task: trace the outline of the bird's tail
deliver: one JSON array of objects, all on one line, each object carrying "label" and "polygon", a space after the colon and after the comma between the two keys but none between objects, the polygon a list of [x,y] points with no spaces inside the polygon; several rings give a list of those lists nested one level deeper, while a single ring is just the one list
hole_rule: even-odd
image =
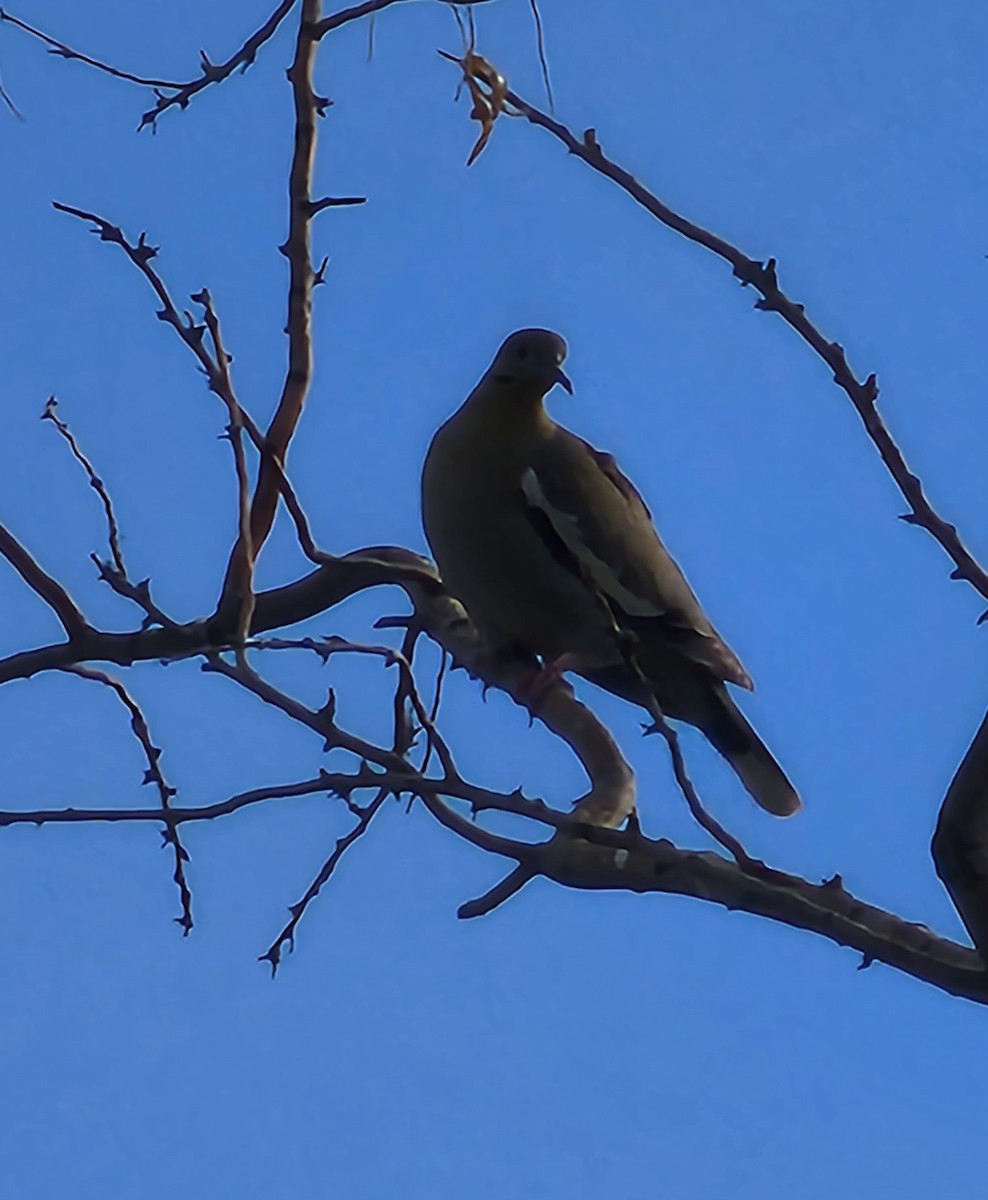
[{"label": "bird's tail", "polygon": [[799,795],[769,750],[724,688],[718,693],[716,710],[702,726],[703,732],[712,744],[734,769],[747,791],[762,808],[771,814],[782,817],[793,815],[802,807]]}]

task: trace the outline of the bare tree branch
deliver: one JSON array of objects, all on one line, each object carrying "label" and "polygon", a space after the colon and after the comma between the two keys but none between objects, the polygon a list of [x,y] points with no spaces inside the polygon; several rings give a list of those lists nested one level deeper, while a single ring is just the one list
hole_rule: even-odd
[{"label": "bare tree branch", "polygon": [[507,876],[481,896],[460,906],[456,915],[461,919],[470,919],[486,915],[512,897],[537,875],[528,865],[519,864]]},{"label": "bare tree branch", "polygon": [[120,534],[111,499],[103,481],[96,473],[90,461],[81,450],[77,441],[67,424],[56,415],[57,401],[53,394],[47,402],[41,419],[52,422],[60,434],[67,442],[73,455],[82,466],[86,473],[91,487],[95,490],[103,506],[108,528],[108,540],[114,565],[118,574],[127,577],[120,542]]},{"label": "bare tree branch", "polygon": [[103,480],[96,472],[91,462],[83,452],[69,426],[56,415],[57,400],[50,396],[41,419],[51,421],[68,444],[73,455],[85,470],[91,487],[97,492],[104,509],[108,530],[108,540],[113,562],[103,561],[96,553],[89,556],[97,567],[100,577],[119,595],[139,605],[145,613],[148,622],[174,627],[178,624],[170,619],[153,601],[150,594],[150,581],[146,579],[135,584],[130,581],[122,554],[121,537],[111,498]]},{"label": "bare tree branch", "polygon": [[[415,778],[377,771],[366,767],[354,773],[332,773],[321,770],[316,777],[292,784],[266,786],[239,793],[216,803],[191,808],[169,807],[169,821],[176,827],[185,823],[218,819],[258,803],[315,794],[344,796],[363,789],[376,788],[386,784],[392,789],[406,790],[417,783]],[[161,811],[145,809],[107,808],[79,809],[71,808],[0,812],[0,828],[28,824],[38,826],[49,824],[129,823],[161,822]]]},{"label": "bare tree branch", "polygon": [[[313,80],[318,35],[317,26],[322,10],[321,0],[302,0],[295,56],[288,73],[293,93],[295,116],[294,150],[289,175],[289,225],[287,238],[281,249],[289,264],[288,319],[288,366],[280,400],[267,432],[269,451],[281,464],[285,464],[288,447],[299,420],[311,382],[313,362],[312,327],[312,298],[316,275],[311,262],[311,186],[316,144],[316,120],[328,103],[315,94]],[[279,494],[278,482],[267,458],[261,464],[251,512],[251,535],[255,556],[259,553],[272,527]]]},{"label": "bare tree branch", "polygon": [[[67,440],[105,506],[113,563],[97,563],[111,587],[140,604],[147,616],[143,629],[119,634],[92,629],[66,593],[1,526],[0,551],[59,616],[70,641],[0,659],[0,682],[58,667],[111,687],[128,709],[162,802],[159,810],[101,809],[0,813],[0,825],[153,820],[163,824],[174,851],[186,934],[193,923],[178,828],[183,822],[214,819],[266,800],[320,793],[341,796],[357,824],[338,841],[264,958],[276,969],[285,945],[292,945],[300,917],[390,795],[417,797],[435,820],[471,844],[518,864],[503,881],[459,910],[463,918],[490,912],[539,875],[569,887],[684,894],[816,933],[859,951],[864,966],[879,960],[947,991],[988,1005],[988,971],[979,954],[850,896],[838,876],[819,886],[756,861],[706,813],[686,772],[678,737],[659,710],[652,714],[670,749],[677,781],[698,821],[737,861],[644,838],[635,818],[635,779],[613,736],[563,682],[532,698],[530,661],[493,656],[456,600],[444,592],[432,563],[399,547],[373,547],[338,558],[319,549],[283,466],[313,379],[312,296],[326,268],[312,266],[311,220],[326,208],[362,203],[362,197],[311,196],[317,120],[331,103],[313,91],[316,44],[329,32],[398,1],[368,0],[323,18],[321,0],[302,0],[290,79],[296,109],[287,237],[282,250],[289,262],[288,365],[279,404],[266,435],[237,401],[217,316],[206,289],[191,298],[204,309],[203,324],[178,309],[151,263],[157,251],[141,236],[135,244],[102,217],[60,204],[56,208],[93,222],[102,240],[120,245],[161,301],[159,317],[179,332],[227,410],[238,488],[238,530],[216,614],[179,626],[152,604],[147,583],[131,584],[126,575],[113,508],[103,484],[50,404],[47,414]],[[202,808],[176,809],[144,717],[121,683],[83,663],[167,660],[205,656],[205,670],[223,675],[320,736],[325,750],[343,750],[358,760],[354,770],[246,792]],[[911,511],[902,519],[927,529],[954,562],[954,573],[988,599],[988,577],[951,526],[934,510],[878,413],[876,378],[858,379],[841,346],[826,339],[779,287],[775,259],[762,264],[673,211],[602,152],[592,129],[580,137],[509,90],[493,66],[475,52],[471,11],[461,63],[482,131],[471,158],[481,150],[505,105],[549,132],[596,171],[608,177],[666,226],[724,258],[740,281],[761,293],[757,308],[778,312],[826,363],[854,406]],[[496,793],[463,780],[435,723],[439,697],[430,712],[420,697],[410,665],[416,638],[424,631],[452,661],[509,695],[572,749],[588,774],[590,789],[569,814],[516,792]],[[325,659],[342,652],[374,655],[398,669],[392,747],[378,746],[339,727],[333,691],[322,708],[313,710],[263,679],[246,659],[251,649],[313,650]],[[933,845],[935,865],[983,957],[988,937],[988,716],[946,795]],[[402,650],[336,639],[263,638],[258,635],[311,617],[364,588],[384,584],[402,587],[414,611],[378,625],[405,628]],[[202,54],[202,76],[189,84],[144,79],[78,53],[1,10],[0,16],[61,53],[121,79],[157,88],[157,105],[142,117],[141,127],[252,61],[296,4],[285,0],[227,63],[217,66]],[[280,495],[290,511],[302,550],[319,569],[284,587],[254,595],[253,561],[272,528]],[[490,812],[509,814],[553,830],[547,841],[537,842],[496,835],[477,819]],[[251,503],[243,432],[261,455],[258,482]],[[409,759],[418,725],[428,741],[419,770]],[[538,48],[548,88],[541,24]],[[435,750],[438,778],[425,774]]]},{"label": "bare tree branch", "polygon": [[11,564],[24,580],[51,608],[61,623],[69,639],[69,644],[63,647],[66,651],[75,652],[74,643],[84,638],[90,629],[83,614],[64,588],[52,577],[46,573],[26,549],[4,526],[0,525],[0,552]]},{"label": "bare tree branch", "polygon": [[314,37],[316,41],[321,40],[325,35],[349,22],[378,12],[401,0],[366,0],[366,2],[349,7],[329,16],[316,21],[314,31]]},{"label": "bare tree branch", "polygon": [[177,826],[170,811],[172,798],[177,790],[167,783],[160,766],[161,749],[153,743],[147,721],[140,707],[121,682],[102,671],[83,666],[65,667],[66,672],[107,687],[114,692],[131,716],[131,728],[149,763],[142,783],[153,783],[159,794],[161,809],[156,815],[164,824],[164,842],[172,847],[174,858],[173,880],[179,888],[182,910],[176,921],[183,930],[183,935],[187,937],[193,927],[191,906],[192,898],[185,874],[185,865],[190,859],[180,839]]},{"label": "bare tree branch", "polygon": [[233,630],[233,641],[242,642],[248,633],[254,606],[253,579],[255,558],[250,525],[250,484],[243,442],[244,412],[235,395],[229,368],[231,360],[224,347],[219,323],[208,288],[200,291],[190,298],[203,306],[205,323],[213,345],[213,360],[217,385],[215,389],[226,406],[229,420],[227,431],[233,452],[237,482],[238,510],[238,535],[230,556],[223,588],[214,619],[220,628]]},{"label": "bare tree branch", "polygon": [[177,82],[137,75],[121,70],[73,49],[64,43],[50,36],[0,8],[0,23],[10,23],[48,46],[50,53],[68,60],[75,60],[118,79],[144,86],[171,89],[180,89],[183,85]]},{"label": "bare tree branch", "polygon": [[[370,587],[393,584],[421,595],[440,588],[434,566],[420,555],[399,547],[371,547],[343,556],[291,584],[258,594],[251,629],[255,634],[301,622]],[[114,633],[87,628],[75,641],[57,643],[22,652],[0,659],[0,683],[85,661],[103,661],[129,666],[141,661],[174,661],[214,650],[219,644],[207,620],[200,619],[180,625],[170,622],[166,627]]]},{"label": "bare tree branch", "polygon": [[383,787],[367,806],[355,809],[358,819],[350,831],[338,840],[333,850],[299,902],[289,907],[290,918],[267,950],[258,959],[270,963],[272,979],[276,976],[285,945],[291,953],[294,949],[297,926],[309,905],[317,896],[333,874],[346,851],[365,833],[371,821],[391,793]]},{"label": "bare tree branch", "polygon": [[166,84],[162,86],[175,90],[170,94],[157,93],[155,106],[143,114],[138,127],[138,131],[148,126],[154,128],[159,117],[170,108],[176,106],[185,109],[195,95],[211,85],[223,82],[239,68],[242,72],[252,65],[260,48],[273,37],[281,23],[295,5],[296,0],[282,0],[268,19],[222,64],[213,64],[204,51],[200,51],[201,74],[197,79],[179,84]]},{"label": "bare tree branch", "polygon": [[756,306],[762,310],[777,312],[832,370],[835,383],[846,393],[910,510],[902,519],[928,531],[955,564],[950,578],[967,581],[983,598],[988,599],[988,573],[967,548],[954,525],[942,518],[929,501],[920,478],[911,471],[877,408],[878,386],[874,373],[862,381],[852,372],[841,344],[829,341],[807,317],[803,306],[791,300],[778,285],[776,259],[770,258],[765,264],[749,258],[733,245],[675,212],[627,171],[603,153],[593,129],[587,129],[580,140],[570,129],[508,89],[505,96],[507,102],[531,123],[547,130],[587,165],[616,184],[668,228],[711,251],[731,265],[734,275],[745,285],[751,285],[762,295]]},{"label": "bare tree branch", "polygon": [[661,734],[668,747],[676,780],[692,816],[711,837],[728,851],[739,865],[750,867],[753,861],[739,840],[709,813],[703,804],[688,773],[679,737],[654,699],[651,708],[654,724],[645,732]]}]

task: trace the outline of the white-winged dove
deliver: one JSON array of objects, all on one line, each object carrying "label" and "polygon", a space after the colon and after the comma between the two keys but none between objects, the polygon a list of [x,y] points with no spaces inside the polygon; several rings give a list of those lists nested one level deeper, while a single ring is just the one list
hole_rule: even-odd
[{"label": "white-winged dove", "polygon": [[800,809],[799,797],[787,777],[728,694],[726,682],[752,690],[751,678],[705,615],[681,571],[659,539],[644,501],[613,460],[552,420],[543,406],[544,395],[557,384],[573,391],[561,367],[568,351],[562,336],[547,330],[525,329],[509,336],[466,403],[435,433],[421,476],[424,529],[446,587],[462,602],[493,651],[537,655],[547,666],[573,670],[608,690],[647,708],[653,697],[665,715],[697,726],[732,766],[753,798],[770,813],[784,817]]}]

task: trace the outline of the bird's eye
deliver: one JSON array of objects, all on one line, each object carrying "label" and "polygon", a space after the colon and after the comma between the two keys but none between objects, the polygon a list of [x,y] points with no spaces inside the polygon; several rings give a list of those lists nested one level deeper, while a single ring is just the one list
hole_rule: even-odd
[{"label": "bird's eye", "polygon": [[518,347],[517,354],[518,359],[524,359],[528,357],[529,353],[529,347],[523,343],[522,345]]}]

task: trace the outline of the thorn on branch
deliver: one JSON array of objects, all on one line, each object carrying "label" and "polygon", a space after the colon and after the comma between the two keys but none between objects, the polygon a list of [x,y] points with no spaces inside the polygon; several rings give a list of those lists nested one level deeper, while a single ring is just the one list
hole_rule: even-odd
[{"label": "thorn on branch", "polygon": [[325,717],[329,723],[333,723],[335,719],[337,707],[337,700],[335,690],[329,687],[326,701],[318,711],[318,715]]},{"label": "thorn on branch", "polygon": [[141,231],[138,240],[132,250],[133,255],[140,263],[145,264],[155,257],[159,252],[159,247],[152,246],[146,242],[146,232]]},{"label": "thorn on branch", "polygon": [[313,216],[327,208],[353,206],[361,205],[367,202],[367,197],[325,197],[318,200],[310,201],[306,205],[309,217]]}]

